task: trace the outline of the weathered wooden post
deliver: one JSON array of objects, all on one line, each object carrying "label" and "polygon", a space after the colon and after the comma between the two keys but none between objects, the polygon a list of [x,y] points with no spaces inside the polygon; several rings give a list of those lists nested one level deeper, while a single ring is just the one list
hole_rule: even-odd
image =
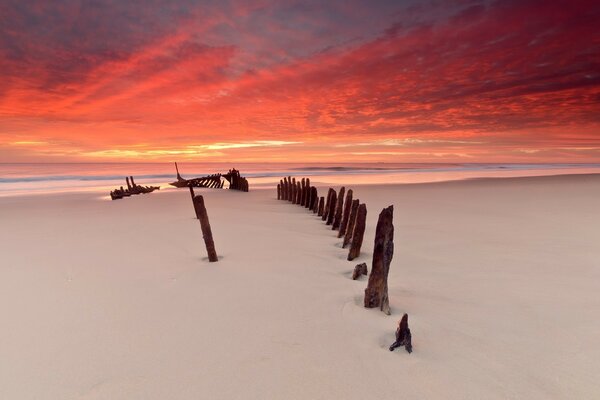
[{"label": "weathered wooden post", "polygon": [[322,220],[325,221],[327,220],[327,216],[329,208],[331,197],[333,190],[332,188],[329,188],[325,203],[324,210],[322,216]]},{"label": "weathered wooden post", "polygon": [[304,206],[304,202],[306,194],[306,190],[305,192],[306,186],[306,178],[302,178],[302,183],[300,186],[300,200],[299,204],[302,206]]},{"label": "weathered wooden post", "polygon": [[388,287],[387,280],[391,261],[393,257],[394,247],[393,240],[394,236],[393,215],[393,205],[382,210],[379,216],[376,228],[375,239],[373,254],[372,268],[367,288],[365,290],[364,307],[369,308],[379,307],[383,312],[389,315],[390,311],[388,293]]},{"label": "weathered wooden post", "polygon": [[344,204],[344,208],[341,222],[340,227],[338,234],[338,238],[339,238],[343,237],[346,231],[346,228],[348,224],[348,220],[352,203],[353,193],[352,189],[347,190],[346,198]]},{"label": "weathered wooden post", "polygon": [[343,241],[342,248],[345,248],[351,241],[357,213],[359,205],[359,199],[357,199],[352,201],[350,214]]},{"label": "weathered wooden post", "polygon": [[311,201],[310,203],[312,192],[312,188],[310,185],[310,179],[306,177],[305,197],[305,200],[303,204],[304,207],[308,209],[311,204]]},{"label": "weathered wooden post", "polygon": [[395,348],[403,346],[405,347],[405,349],[409,354],[412,353],[412,337],[411,332],[408,326],[408,315],[404,314],[402,318],[399,322],[399,325],[396,331],[396,341],[390,346],[389,350],[393,352]]},{"label": "weathered wooden post", "polygon": [[301,185],[300,181],[297,181],[297,185],[296,196],[294,204],[300,204],[301,197],[302,191]]},{"label": "weathered wooden post", "polygon": [[312,211],[314,212],[312,213],[316,213],[316,206],[318,205],[317,200],[318,196],[317,195],[317,191],[316,187],[312,186],[311,185],[310,194],[310,203],[309,210]]},{"label": "weathered wooden post", "polygon": [[295,177],[293,177],[291,183],[291,197],[289,201],[290,201],[293,203],[295,198],[296,192],[296,182]]},{"label": "weathered wooden post", "polygon": [[281,188],[280,184],[277,184],[277,200],[281,200]]},{"label": "weathered wooden post", "polygon": [[327,213],[327,218],[326,225],[332,225],[335,214],[335,208],[337,204],[337,195],[336,191],[332,189],[331,197],[330,198],[329,207]]},{"label": "weathered wooden post", "polygon": [[203,197],[202,195],[196,195],[194,198],[194,205],[200,221],[201,228],[208,255],[209,262],[214,262],[218,261],[218,257],[216,252],[211,229]]},{"label": "weathered wooden post", "polygon": [[288,198],[288,191],[289,187],[287,179],[287,177],[284,177],[283,180],[283,189],[284,187],[283,194],[283,200],[287,200]]},{"label": "weathered wooden post", "polygon": [[129,180],[129,177],[126,177],[126,182],[128,190],[132,190],[130,189],[132,188]]},{"label": "weathered wooden post", "polygon": [[324,212],[324,204],[325,200],[324,196],[321,196],[319,200],[317,215],[322,217],[322,216]]},{"label": "weathered wooden post", "polygon": [[348,256],[348,261],[351,261],[360,255],[360,250],[362,245],[366,222],[366,214],[367,216],[366,204],[363,203],[359,205],[357,212],[356,219],[353,231],[351,245]]},{"label": "weathered wooden post", "polygon": [[343,210],[343,204],[345,191],[345,187],[341,187],[341,188],[337,197],[337,204],[336,204],[334,216],[332,226],[332,230],[338,230],[341,222]]}]

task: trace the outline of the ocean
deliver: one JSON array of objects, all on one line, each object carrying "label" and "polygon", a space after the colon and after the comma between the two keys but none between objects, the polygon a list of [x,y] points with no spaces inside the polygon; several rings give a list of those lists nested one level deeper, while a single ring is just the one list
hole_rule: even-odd
[{"label": "ocean", "polygon": [[[417,183],[436,182],[467,179],[573,174],[600,173],[600,164],[557,163],[553,164],[508,164],[462,163],[312,163],[184,163],[179,163],[179,171],[184,178],[191,178],[220,172],[224,173],[234,167],[249,179],[251,188],[261,188],[274,187],[283,176],[310,177],[312,182],[324,184],[354,184]],[[174,163],[0,163],[0,196],[7,196],[72,192],[92,192],[105,193],[120,186],[125,186],[125,176],[134,176],[136,183],[144,185],[160,185],[162,190],[169,189],[168,183],[177,180]]]}]

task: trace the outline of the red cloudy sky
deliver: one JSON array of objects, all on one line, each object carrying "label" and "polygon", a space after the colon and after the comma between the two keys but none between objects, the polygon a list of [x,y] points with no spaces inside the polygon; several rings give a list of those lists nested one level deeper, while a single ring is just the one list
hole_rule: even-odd
[{"label": "red cloudy sky", "polygon": [[183,160],[210,161],[376,161],[399,162],[449,161],[480,162],[600,162],[600,7],[597,1],[260,1],[73,1],[7,0],[0,2],[0,162],[118,161]]}]

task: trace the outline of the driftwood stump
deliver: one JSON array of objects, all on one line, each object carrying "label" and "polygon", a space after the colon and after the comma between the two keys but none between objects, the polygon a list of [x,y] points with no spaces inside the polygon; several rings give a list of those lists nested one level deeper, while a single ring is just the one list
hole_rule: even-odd
[{"label": "driftwood stump", "polygon": [[290,193],[291,193],[289,201],[292,202],[294,201],[296,192],[296,183],[295,178],[292,178],[291,183],[291,189]]},{"label": "driftwood stump", "polygon": [[325,221],[327,220],[330,203],[332,194],[334,192],[332,188],[329,188],[328,191],[322,216],[322,220]]},{"label": "driftwood stump", "polygon": [[342,248],[345,248],[351,241],[356,220],[356,216],[358,211],[358,208],[360,203],[359,199],[357,199],[352,201],[350,215],[348,221],[348,223],[344,237]]},{"label": "driftwood stump", "polygon": [[202,194],[194,196],[194,204],[200,223],[208,255],[209,262],[214,262],[218,261],[218,257],[215,248],[214,242],[210,225]]},{"label": "driftwood stump", "polygon": [[393,206],[389,206],[380,213],[376,229],[373,255],[372,268],[367,288],[365,290],[364,306],[367,308],[373,308],[378,307],[385,313],[389,315],[390,311],[388,293],[388,287],[387,280],[391,261],[393,257],[394,247],[393,240],[394,236],[393,215]]},{"label": "driftwood stump", "polygon": [[402,318],[399,322],[399,325],[396,331],[396,341],[390,346],[389,350],[393,352],[395,348],[403,346],[405,347],[405,349],[409,354],[412,353],[412,338],[410,330],[408,326],[408,315],[404,314]]},{"label": "driftwood stump", "polygon": [[311,205],[312,207],[311,199],[312,201],[312,188],[310,185],[310,179],[306,177],[305,199],[304,206],[306,208],[310,208]]},{"label": "driftwood stump", "polygon": [[334,219],[335,213],[335,208],[337,204],[337,193],[332,189],[329,205],[327,213],[327,218],[326,225],[332,225]]},{"label": "driftwood stump", "polygon": [[361,275],[367,275],[368,273],[367,263],[362,263],[356,265],[353,272],[352,277],[353,280],[357,280]]},{"label": "driftwood stump", "polygon": [[352,236],[351,245],[348,256],[348,261],[351,261],[360,255],[360,250],[362,245],[363,239],[366,223],[366,217],[367,213],[366,206],[364,203],[359,205],[358,209],[355,223]]},{"label": "driftwood stump", "polygon": [[300,204],[300,202],[302,191],[301,185],[300,181],[297,181],[296,196],[294,203],[295,204]]},{"label": "driftwood stump", "polygon": [[341,223],[341,222],[343,211],[343,204],[345,191],[345,187],[341,187],[338,195],[337,196],[337,201],[334,214],[332,226],[332,230],[338,230]]},{"label": "driftwood stump", "polygon": [[350,212],[352,203],[353,193],[352,189],[347,190],[346,198],[344,204],[344,208],[339,230],[338,234],[338,238],[340,238],[344,236],[346,231],[346,228],[348,224],[348,219],[350,215]]},{"label": "driftwood stump", "polygon": [[321,196],[319,200],[318,209],[317,211],[317,215],[322,217],[324,212],[324,206],[325,200],[324,196]]}]

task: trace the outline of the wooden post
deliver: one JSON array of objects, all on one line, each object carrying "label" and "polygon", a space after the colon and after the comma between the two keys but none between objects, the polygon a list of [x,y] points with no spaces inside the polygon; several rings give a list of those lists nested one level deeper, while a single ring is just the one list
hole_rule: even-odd
[{"label": "wooden post", "polygon": [[300,202],[302,190],[300,181],[297,181],[296,197],[294,203],[295,204],[300,204]]},{"label": "wooden post", "polygon": [[325,200],[324,196],[321,196],[319,200],[317,215],[322,217],[322,216],[324,212],[324,204]]},{"label": "wooden post", "polygon": [[329,187],[328,191],[322,216],[322,220],[325,221],[327,220],[327,215],[329,210],[329,206],[333,189]]},{"label": "wooden post", "polygon": [[301,183],[301,187],[300,200],[299,204],[303,206],[304,206],[306,191],[305,193],[306,185],[306,179],[304,178],[302,178]]},{"label": "wooden post", "polygon": [[277,200],[281,200],[281,188],[280,184],[277,184]]},{"label": "wooden post", "polygon": [[291,201],[292,187],[291,182],[291,178],[292,177],[288,176],[288,187],[287,200],[290,201]]},{"label": "wooden post", "polygon": [[284,177],[283,180],[283,200],[287,200],[288,198],[288,191],[289,185],[288,187],[287,177]]},{"label": "wooden post", "polygon": [[394,247],[393,240],[394,236],[393,215],[393,205],[382,210],[379,216],[376,228],[375,239],[373,254],[372,268],[367,287],[365,291],[364,306],[367,308],[372,308],[379,307],[382,311],[388,315],[390,314],[387,280],[391,261],[393,257]]},{"label": "wooden post", "polygon": [[317,199],[317,191],[316,187],[312,186],[311,185],[310,192],[310,201],[309,210],[314,212],[315,214],[316,212],[316,205],[318,205],[316,201]]},{"label": "wooden post", "polygon": [[357,213],[359,205],[359,200],[357,199],[352,201],[350,214],[343,241],[342,248],[345,248],[351,241]]},{"label": "wooden post", "polygon": [[334,215],[332,227],[332,230],[338,230],[341,222],[343,209],[343,204],[345,191],[345,187],[341,187],[337,198],[337,202]]},{"label": "wooden post", "polygon": [[346,228],[348,224],[348,220],[350,213],[351,205],[352,203],[353,193],[352,189],[349,189],[346,195],[346,198],[344,204],[344,208],[341,222],[340,227],[338,234],[338,238],[339,238],[343,237],[346,231]]},{"label": "wooden post", "polygon": [[332,225],[334,219],[335,213],[335,208],[337,204],[337,193],[332,188],[332,191],[330,199],[329,206],[327,214],[327,218],[326,225]]},{"label": "wooden post", "polygon": [[128,190],[132,190],[130,189],[132,188],[130,184],[129,177],[126,177],[126,182]]},{"label": "wooden post", "polygon": [[198,218],[200,221],[201,228],[208,255],[209,261],[214,262],[218,261],[218,257],[216,252],[211,229],[203,197],[202,195],[196,195],[194,198],[194,202],[195,208],[199,214]]},{"label": "wooden post", "polygon": [[295,177],[293,177],[291,183],[292,181],[291,188],[291,197],[289,201],[290,201],[293,203],[295,198],[296,192],[296,182]]},{"label": "wooden post", "polygon": [[366,214],[367,216],[366,204],[363,203],[359,205],[357,212],[356,219],[353,231],[351,245],[348,256],[348,261],[351,261],[360,255],[360,250],[362,245],[366,222]]},{"label": "wooden post", "polygon": [[408,315],[404,314],[402,318],[396,331],[396,341],[390,346],[389,350],[393,352],[395,348],[403,346],[405,347],[405,349],[409,354],[412,353],[412,338],[410,330],[408,326]]}]

